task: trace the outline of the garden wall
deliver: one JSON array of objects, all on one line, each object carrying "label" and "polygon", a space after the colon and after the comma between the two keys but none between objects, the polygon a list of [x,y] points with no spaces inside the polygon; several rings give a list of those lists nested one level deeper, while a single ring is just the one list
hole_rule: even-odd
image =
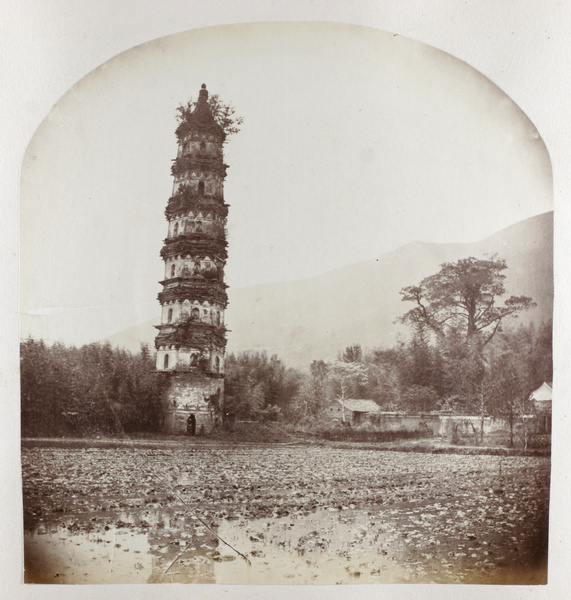
[{"label": "garden wall", "polygon": [[439,434],[441,426],[440,417],[437,415],[409,415],[393,413],[383,413],[385,414],[373,415],[370,416],[370,423],[381,431],[416,431],[427,428],[435,435]]},{"label": "garden wall", "polygon": [[[451,437],[454,431],[459,435],[472,435],[481,430],[482,420],[480,416],[472,416],[410,415],[402,413],[379,413],[368,415],[368,422],[379,431],[418,431],[426,428],[434,435],[445,437]],[[484,435],[500,431],[510,431],[509,423],[503,419],[491,417],[485,417],[483,421]],[[523,422],[519,418],[514,425],[514,430],[521,428]]]}]

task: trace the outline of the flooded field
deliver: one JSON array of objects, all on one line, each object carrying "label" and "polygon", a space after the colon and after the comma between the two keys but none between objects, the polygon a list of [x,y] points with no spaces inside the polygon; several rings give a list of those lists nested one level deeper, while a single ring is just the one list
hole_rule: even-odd
[{"label": "flooded field", "polygon": [[193,446],[191,442],[168,448],[23,448],[25,555],[25,582],[65,584],[84,583],[274,583],[307,584],[416,582],[534,584],[546,581],[549,458],[438,455],[308,446]]}]

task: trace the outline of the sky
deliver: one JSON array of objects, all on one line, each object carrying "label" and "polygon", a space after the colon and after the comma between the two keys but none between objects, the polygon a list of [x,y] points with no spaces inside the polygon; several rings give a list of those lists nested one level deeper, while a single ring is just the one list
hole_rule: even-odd
[{"label": "sky", "polygon": [[176,154],[176,106],[196,97],[202,82],[245,119],[239,134],[228,139],[224,160],[229,166],[224,195],[230,205],[227,283],[234,288],[268,282],[307,278],[347,264],[369,259],[412,241],[465,242],[480,240],[511,224],[552,209],[552,177],[548,153],[538,131],[520,109],[482,74],[450,55],[404,37],[369,28],[330,23],[261,23],[201,29],[161,38],[118,55],[81,79],[54,107],[32,138],[22,165],[20,218],[21,230],[21,334],[81,344],[142,322],[160,313],[156,297],[164,268],[159,253],[166,230],[164,209],[172,190],[171,163]]}]

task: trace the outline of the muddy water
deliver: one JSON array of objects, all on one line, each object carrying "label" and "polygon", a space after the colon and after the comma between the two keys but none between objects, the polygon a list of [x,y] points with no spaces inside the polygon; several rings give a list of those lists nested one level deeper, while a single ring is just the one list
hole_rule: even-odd
[{"label": "muddy water", "polygon": [[[216,581],[221,583],[258,584],[270,583],[285,584],[316,584],[394,582],[409,580],[412,574],[404,567],[398,565],[396,554],[390,555],[387,550],[391,540],[390,533],[383,533],[377,526],[381,521],[366,513],[349,509],[345,511],[320,511],[301,519],[261,519],[245,522],[224,522],[219,529],[221,537],[250,557],[253,566],[245,568],[242,560],[216,564],[214,569]],[[230,548],[220,548],[221,555],[230,555]]]},{"label": "muddy water", "polygon": [[212,565],[217,555],[218,539],[194,517],[176,515],[171,511],[124,512],[113,515],[99,515],[85,520],[80,515],[58,520],[51,520],[27,530],[24,535],[25,565],[25,582],[74,584],[172,582],[214,582]]},{"label": "muddy water", "polygon": [[149,579],[149,575],[153,570],[154,558],[150,551],[150,547],[146,534],[134,534],[126,530],[113,530],[94,533],[88,532],[72,532],[62,525],[41,526],[30,532],[26,532],[24,541],[26,557],[25,562],[26,581],[37,583],[66,583],[71,584],[90,583],[144,583]]},{"label": "muddy water", "polygon": [[[34,449],[23,452],[25,547],[25,581],[31,583],[125,583],[129,582],[272,583],[387,583],[391,582],[492,583],[546,583],[549,460],[510,457],[499,462],[496,457],[439,456],[298,447],[254,449],[247,448],[190,450]],[[210,528],[249,560],[220,541]]]},{"label": "muddy water", "polygon": [[[75,518],[40,525],[25,533],[26,579],[39,583],[86,583],[209,582],[251,584],[284,583],[341,583],[407,581],[411,574],[383,549],[392,541],[391,536],[369,528],[374,524],[374,518],[361,511],[320,511],[304,518],[287,518],[223,521],[217,529],[218,535],[230,545],[224,544],[194,517],[174,517],[166,513],[153,513],[148,526],[141,530],[136,514],[121,513],[116,521],[122,526],[96,527]],[[235,550],[248,557],[249,564]]]},{"label": "muddy water", "polygon": [[[401,510],[380,509],[360,510],[345,506],[345,510],[321,510],[309,515],[278,518],[223,520],[213,530],[230,545],[222,542],[193,515],[163,511],[138,511],[86,518],[79,516],[41,523],[25,532],[26,581],[38,583],[150,583],[157,582],[248,584],[309,584],[423,582],[458,582],[472,580],[476,571],[484,575],[494,572],[494,564],[482,553],[450,552],[447,546],[431,553],[418,554],[415,533],[406,534],[401,517],[395,522],[397,514],[409,521],[419,509],[415,509],[406,516]],[[430,507],[423,506],[423,515],[430,515]],[[247,556],[249,563],[235,551]],[[431,543],[423,535],[423,543]]]}]

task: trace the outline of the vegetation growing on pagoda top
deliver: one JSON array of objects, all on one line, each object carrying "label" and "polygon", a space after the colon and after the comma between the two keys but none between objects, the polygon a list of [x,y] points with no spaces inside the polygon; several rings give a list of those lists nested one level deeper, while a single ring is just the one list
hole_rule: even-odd
[{"label": "vegetation growing on pagoda top", "polygon": [[176,110],[176,117],[179,122],[176,132],[177,138],[180,140],[190,133],[194,129],[199,129],[220,136],[223,143],[231,136],[240,131],[240,126],[243,122],[243,118],[235,116],[235,110],[230,104],[226,104],[222,102],[217,94],[208,97],[206,104],[208,105],[211,119],[201,111],[197,111],[199,102],[194,102],[192,98],[185,104],[179,106]]}]

